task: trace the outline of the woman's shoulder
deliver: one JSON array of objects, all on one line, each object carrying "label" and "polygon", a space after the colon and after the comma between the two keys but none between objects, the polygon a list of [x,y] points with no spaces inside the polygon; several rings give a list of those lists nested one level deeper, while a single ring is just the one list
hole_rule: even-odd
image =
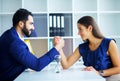
[{"label": "woman's shoulder", "polygon": [[111,40],[114,40],[111,38],[104,38],[100,46],[105,50],[108,50]]},{"label": "woman's shoulder", "polygon": [[84,43],[79,44],[79,46],[85,46],[89,43],[88,42],[84,42]]},{"label": "woman's shoulder", "polygon": [[115,39],[111,38],[104,38],[103,41],[104,46],[105,44],[109,44],[111,40],[115,41]]},{"label": "woman's shoulder", "polygon": [[84,49],[88,47],[88,42],[84,42],[84,43],[79,44],[79,49]]},{"label": "woman's shoulder", "polygon": [[113,40],[113,38],[104,38],[104,40],[108,41]]}]

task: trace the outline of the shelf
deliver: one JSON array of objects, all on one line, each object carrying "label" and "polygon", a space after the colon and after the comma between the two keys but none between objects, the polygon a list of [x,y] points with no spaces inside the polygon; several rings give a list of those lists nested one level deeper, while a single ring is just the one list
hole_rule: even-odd
[{"label": "shelf", "polygon": [[51,13],[49,15],[49,25],[50,23],[49,28],[49,36],[51,37],[59,35],[60,36],[64,36],[62,37],[67,36],[72,36],[73,32],[72,34],[72,14],[70,13],[62,14],[64,13],[53,13],[55,14]]},{"label": "shelf", "polygon": [[47,37],[48,35],[47,31],[48,32],[47,26],[48,28],[47,23],[47,14],[34,14],[33,19],[34,17],[34,23],[35,31],[32,35],[32,37]]},{"label": "shelf", "polygon": [[100,25],[99,26],[101,30],[105,36],[116,36],[120,35],[120,31],[119,33],[120,27],[120,23],[119,25],[120,18],[120,14],[116,14],[108,13],[110,14],[106,13],[108,14],[103,13],[105,14],[100,14],[99,19],[99,23]]},{"label": "shelf", "polygon": [[48,11],[50,12],[54,12],[52,13],[57,12],[61,12],[62,10],[62,12],[66,11],[64,12],[68,11],[72,11],[72,0],[48,0]]},{"label": "shelf", "polygon": [[23,4],[24,8],[25,8],[29,10],[34,13],[35,12],[47,12],[47,0],[34,0],[36,1],[32,0],[24,0],[24,6]]},{"label": "shelf", "polygon": [[64,20],[65,18],[64,23],[65,29],[64,27],[65,31],[65,36],[73,36],[73,34],[72,29],[73,31],[72,24],[72,14],[64,14]]},{"label": "shelf", "polygon": [[99,5],[99,11],[120,11],[120,0],[98,0],[99,2],[98,1]]},{"label": "shelf", "polygon": [[74,41],[74,51],[79,45],[79,44],[83,43],[83,40],[79,37],[80,38],[75,38]]},{"label": "shelf", "polygon": [[118,38],[114,38],[116,42],[118,49],[119,51],[120,47],[120,37]]},{"label": "shelf", "polygon": [[97,11],[97,0],[73,0],[73,8],[74,6],[73,10],[76,11]]},{"label": "shelf", "polygon": [[[0,0],[0,13],[3,12],[14,12],[18,9],[22,7],[22,0]],[[14,1],[14,5],[13,3]]]},{"label": "shelf", "polygon": [[46,39],[30,39],[30,43],[32,47],[33,51],[34,52],[36,57],[40,57],[44,55],[48,50],[48,43],[47,45],[48,40]]},{"label": "shelf", "polygon": [[[0,26],[1,24],[2,25],[2,17],[0,15]],[[0,29],[0,34],[1,36],[2,32],[1,28],[2,26],[1,26]]]},{"label": "shelf", "polygon": [[3,3],[2,5],[2,0],[0,0],[0,13],[2,13],[2,7]]},{"label": "shelf", "polygon": [[65,39],[65,46],[63,47],[63,51],[67,58],[69,56],[73,53],[73,39]]},{"label": "shelf", "polygon": [[114,13],[112,14],[116,13],[114,14],[119,13],[120,13],[120,11],[99,11],[99,13]]},{"label": "shelf", "polygon": [[8,29],[10,29],[12,26],[12,16],[14,15],[4,15],[0,17],[0,19],[1,25],[0,23],[1,27],[0,29],[1,31],[0,32],[1,34]]}]

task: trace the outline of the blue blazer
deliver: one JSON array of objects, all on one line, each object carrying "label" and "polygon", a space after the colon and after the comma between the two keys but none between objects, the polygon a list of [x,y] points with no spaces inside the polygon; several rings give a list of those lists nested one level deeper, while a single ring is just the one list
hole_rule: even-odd
[{"label": "blue blazer", "polygon": [[12,28],[3,33],[0,38],[0,81],[12,81],[19,75],[27,68],[30,68],[34,70],[39,71],[41,70],[46,66],[52,61],[54,60],[54,56],[59,54],[57,50],[54,48],[53,48],[44,55],[42,57],[38,58],[37,58],[32,54],[30,52],[27,46],[19,37],[17,33],[15,28],[13,26]]}]

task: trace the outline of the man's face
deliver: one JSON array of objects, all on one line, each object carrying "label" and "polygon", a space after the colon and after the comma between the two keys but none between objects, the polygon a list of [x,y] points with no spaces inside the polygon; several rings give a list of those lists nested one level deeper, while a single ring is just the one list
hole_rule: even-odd
[{"label": "man's face", "polygon": [[28,20],[25,22],[22,30],[25,36],[30,37],[31,34],[34,29],[34,25],[33,18],[30,14],[28,17]]}]

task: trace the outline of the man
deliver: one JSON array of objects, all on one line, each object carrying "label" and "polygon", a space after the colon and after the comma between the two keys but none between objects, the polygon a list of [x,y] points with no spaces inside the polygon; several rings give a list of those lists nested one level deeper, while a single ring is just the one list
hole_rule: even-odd
[{"label": "man", "polygon": [[36,71],[40,71],[41,70],[46,66],[52,61],[54,60],[55,55],[58,55],[60,50],[64,47],[64,40],[60,40],[62,41],[58,44],[44,55],[42,57],[38,58],[37,58],[32,54],[30,52],[27,46],[22,39],[25,36],[29,37],[32,32],[34,29],[34,24],[33,20],[32,13],[25,9],[18,9],[15,14],[13,16],[13,20],[12,18],[13,23],[13,27],[2,34],[0,38],[0,81],[12,81],[23,72],[26,68],[30,68]]}]

